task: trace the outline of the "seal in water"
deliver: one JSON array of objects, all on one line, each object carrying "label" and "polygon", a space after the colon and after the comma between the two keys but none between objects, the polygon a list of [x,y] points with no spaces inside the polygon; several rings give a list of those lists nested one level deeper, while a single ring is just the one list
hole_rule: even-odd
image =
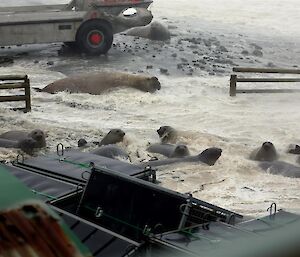
[{"label": "seal in water", "polygon": [[269,142],[264,142],[261,147],[253,151],[250,156],[250,159],[258,161],[272,161],[277,160],[279,156],[278,155],[274,146],[273,143]]},{"label": "seal in water", "polygon": [[108,134],[102,139],[99,145],[106,145],[115,144],[119,142],[122,142],[125,135],[125,132],[120,129],[111,129]]},{"label": "seal in water", "polygon": [[119,147],[115,145],[104,145],[90,152],[93,154],[109,158],[114,159],[125,159],[125,160],[129,159],[129,154]]},{"label": "seal in water", "polygon": [[164,144],[153,144],[147,148],[147,152],[148,151],[152,153],[156,153],[161,154],[167,157],[176,158],[180,158],[185,157],[190,155],[189,151],[187,146],[182,144],[180,145]]},{"label": "seal in water", "polygon": [[136,27],[131,29],[127,31],[126,35],[132,36],[136,36],[153,40],[163,41],[170,40],[171,36],[171,35],[169,31],[165,26],[160,23],[155,21],[146,26],[140,27]]},{"label": "seal in water", "polygon": [[203,151],[203,152],[196,156],[189,156],[182,158],[171,158],[163,160],[159,160],[149,161],[138,165],[144,167],[151,166],[149,167],[154,167],[172,164],[174,163],[187,162],[198,162],[206,164],[210,166],[213,166],[217,160],[218,160],[221,155],[222,151],[222,149],[213,147],[214,148],[209,148]]},{"label": "seal in water", "polygon": [[20,140],[16,141],[5,139],[0,138],[0,147],[7,148],[16,148],[20,149],[24,152],[30,155],[33,155],[34,150],[36,147],[37,142],[33,138],[27,137],[29,138],[24,138]]},{"label": "seal in water", "polygon": [[287,177],[296,178],[300,178],[300,167],[294,165],[286,162],[280,161],[265,161],[259,163],[259,167],[271,174],[277,175],[281,175]]},{"label": "seal in water", "polygon": [[140,75],[134,75],[125,73],[117,72],[97,72],[99,73],[83,74],[66,78],[58,80],[48,85],[44,88],[37,91],[52,93],[67,91],[71,93],[87,93],[95,95],[99,95],[106,91],[116,88],[124,87],[128,87],[137,89],[146,92],[154,93],[156,90],[160,90],[161,86],[159,81],[157,77],[152,77]]},{"label": "seal in water", "polygon": [[300,153],[300,146],[298,145],[290,145],[288,151],[288,153],[299,155]]},{"label": "seal in water", "polygon": [[82,138],[78,140],[78,147],[83,147],[87,145],[87,141],[84,139]]},{"label": "seal in water", "polygon": [[161,126],[157,131],[158,134],[160,138],[162,143],[175,143],[177,139],[178,134],[176,130],[172,127],[170,126]]},{"label": "seal in water", "polygon": [[42,130],[38,129],[35,129],[29,133],[24,131],[9,131],[0,135],[0,138],[6,139],[14,141],[19,141],[28,137],[34,139],[36,142],[36,148],[42,148],[46,146],[45,134]]},{"label": "seal in water", "polygon": [[177,145],[170,157],[173,158],[180,158],[188,156],[190,156],[190,153],[188,147],[186,145],[180,144],[181,145]]}]

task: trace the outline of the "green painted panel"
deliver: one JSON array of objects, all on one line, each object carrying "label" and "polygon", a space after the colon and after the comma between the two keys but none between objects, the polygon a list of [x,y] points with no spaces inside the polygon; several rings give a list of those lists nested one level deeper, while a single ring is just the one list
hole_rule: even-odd
[{"label": "green painted panel", "polygon": [[19,203],[30,200],[31,199],[37,199],[35,195],[23,184],[15,177],[12,175],[6,170],[4,165],[0,164],[0,210],[2,210],[13,207],[14,206]]}]

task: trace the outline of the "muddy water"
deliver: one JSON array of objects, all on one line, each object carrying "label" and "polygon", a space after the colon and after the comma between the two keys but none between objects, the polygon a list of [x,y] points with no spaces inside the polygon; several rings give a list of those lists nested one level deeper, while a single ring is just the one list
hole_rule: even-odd
[{"label": "muddy water", "polygon": [[[235,99],[228,96],[228,82],[230,72],[233,66],[271,67],[282,67],[291,68],[300,65],[299,54],[299,5],[296,0],[284,1],[275,0],[263,1],[252,0],[247,2],[241,0],[209,1],[160,0],[155,2],[151,8],[156,19],[169,26],[173,35],[170,43],[161,43],[119,35],[115,37],[114,45],[108,55],[92,58],[71,53],[59,44],[16,47],[1,49],[0,55],[15,55],[15,64],[0,68],[0,73],[25,73],[30,75],[32,86],[41,88],[56,79],[80,72],[103,70],[118,70],[158,76],[163,88],[155,94],[144,93],[129,89],[122,89],[97,96],[62,93],[51,95],[44,93],[32,92],[33,111],[25,115],[7,109],[15,104],[1,104],[0,115],[0,132],[12,129],[40,127],[48,132],[49,152],[60,142],[67,146],[75,147],[79,138],[83,137],[90,141],[99,140],[109,129],[119,127],[126,131],[126,140],[122,145],[130,154],[134,162],[150,157],[145,148],[149,142],[159,142],[155,130],[162,125],[170,125],[180,130],[180,141],[187,144],[194,155],[211,146],[222,147],[223,155],[213,167],[191,164],[181,164],[163,168],[158,171],[158,178],[164,186],[182,192],[192,192],[196,197],[247,215],[256,215],[264,213],[269,205],[275,201],[279,207],[300,213],[300,180],[267,174],[260,170],[255,162],[248,160],[249,153],[264,141],[272,141],[277,148],[282,160],[295,164],[296,156],[290,156],[285,153],[287,146],[291,143],[300,143],[299,132],[299,94],[238,95]],[[295,88],[300,85],[253,85],[242,85],[248,87]],[[16,151],[1,149],[0,153],[1,159],[14,158]],[[161,73],[161,68],[168,70],[168,75]],[[25,1],[13,1],[19,4]]]}]

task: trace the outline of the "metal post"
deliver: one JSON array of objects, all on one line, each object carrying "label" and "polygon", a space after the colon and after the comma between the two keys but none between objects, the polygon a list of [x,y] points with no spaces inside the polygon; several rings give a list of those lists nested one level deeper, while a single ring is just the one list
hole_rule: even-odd
[{"label": "metal post", "polygon": [[32,111],[31,110],[31,99],[30,84],[30,79],[29,81],[28,76],[26,76],[24,80],[25,84],[25,95],[26,99],[25,101],[26,105],[25,110],[26,108],[26,112]]},{"label": "metal post", "polygon": [[181,230],[185,228],[186,222],[188,218],[190,211],[190,210],[192,206],[192,196],[190,193],[189,197],[186,202],[185,207],[183,211],[181,220],[179,225],[178,230]]},{"label": "metal post", "polygon": [[231,75],[230,80],[230,96],[236,96],[236,87],[237,79],[237,75]]}]

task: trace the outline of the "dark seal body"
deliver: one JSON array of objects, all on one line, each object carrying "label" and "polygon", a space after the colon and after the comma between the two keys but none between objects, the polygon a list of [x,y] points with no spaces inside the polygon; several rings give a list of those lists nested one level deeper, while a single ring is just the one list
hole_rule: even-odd
[{"label": "dark seal body", "polygon": [[34,139],[36,142],[36,148],[42,148],[46,146],[45,134],[42,130],[38,129],[36,129],[32,131],[28,133],[29,132],[23,131],[9,131],[0,135],[0,138],[6,139],[14,141],[19,141],[23,139],[30,138]]},{"label": "dark seal body", "polygon": [[36,147],[37,142],[33,139],[28,137],[29,138],[24,138],[20,140],[16,141],[11,140],[7,139],[0,138],[0,147],[7,148],[16,148],[20,149],[24,152],[30,155],[33,155],[34,150]]},{"label": "dark seal body", "polygon": [[125,159],[125,160],[129,159],[129,155],[124,150],[119,147],[115,145],[104,145],[90,152],[93,154],[97,155],[102,156],[113,159]]},{"label": "dark seal body", "polygon": [[281,175],[287,177],[296,178],[300,178],[300,167],[294,165],[286,162],[280,161],[275,161],[269,162],[265,161],[260,163],[259,162],[259,167],[271,174],[277,175]]},{"label": "dark seal body", "polygon": [[163,160],[158,160],[150,161],[140,164],[139,166],[145,167],[150,166],[150,167],[154,167],[184,162],[197,162],[209,165],[209,166],[213,166],[217,160],[218,160],[221,155],[222,151],[220,148],[216,148],[214,147],[212,148],[208,148],[198,155],[194,156],[189,156],[182,158],[171,158]]},{"label": "dark seal body", "polygon": [[161,154],[167,157],[172,158],[180,158],[185,157],[190,155],[189,151],[186,145],[181,145],[163,144],[153,144],[147,148],[147,152],[148,151],[152,153],[156,153]]}]

